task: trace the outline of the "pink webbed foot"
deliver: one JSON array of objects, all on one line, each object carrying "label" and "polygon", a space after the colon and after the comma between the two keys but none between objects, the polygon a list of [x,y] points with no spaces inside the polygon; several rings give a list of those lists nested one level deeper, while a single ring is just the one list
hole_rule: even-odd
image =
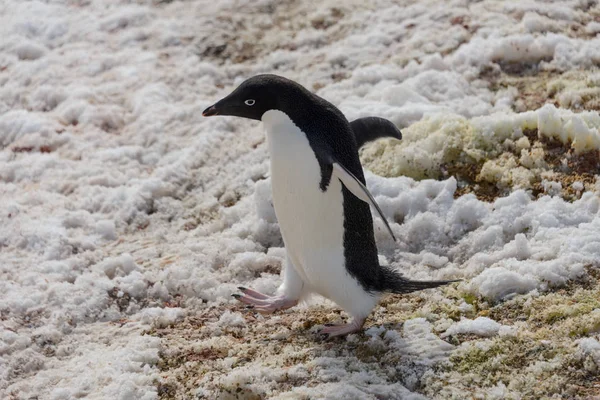
[{"label": "pink webbed foot", "polygon": [[241,287],[238,288],[244,293],[243,295],[235,294],[233,296],[243,303],[247,304],[257,311],[263,313],[272,313],[275,311],[288,309],[298,304],[298,300],[288,298],[284,296],[268,296],[254,290]]},{"label": "pink webbed foot", "polygon": [[365,318],[354,318],[352,321],[346,324],[340,324],[328,326],[322,329],[319,333],[326,336],[328,338],[340,336],[360,331],[365,321]]}]

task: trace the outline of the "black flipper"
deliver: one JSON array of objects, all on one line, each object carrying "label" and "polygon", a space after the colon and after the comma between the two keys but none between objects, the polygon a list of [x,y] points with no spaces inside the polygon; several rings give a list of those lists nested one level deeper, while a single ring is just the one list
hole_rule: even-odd
[{"label": "black flipper", "polygon": [[402,137],[400,130],[390,121],[386,119],[377,117],[365,117],[349,122],[354,133],[357,144],[357,148],[361,148],[366,143],[381,138],[388,137],[400,140]]},{"label": "black flipper", "polygon": [[439,287],[450,283],[462,281],[460,279],[456,280],[428,281],[414,281],[406,278],[396,271],[387,266],[382,266],[383,273],[381,285],[385,291],[399,294],[403,294],[426,289]]},{"label": "black flipper", "polygon": [[321,178],[320,187],[322,191],[326,191],[332,176],[335,175],[351,193],[361,200],[372,206],[376,210],[394,241],[397,241],[386,218],[378,205],[364,184],[359,180],[344,166],[336,160],[331,151],[329,146],[323,141],[317,141],[316,146],[313,147],[313,150],[319,163],[321,171]]},{"label": "black flipper", "polygon": [[366,187],[354,175],[338,162],[333,162],[333,173],[344,185],[349,191],[353,193],[356,197],[373,206],[383,221],[387,229],[394,241],[398,241],[397,240],[380,208]]},{"label": "black flipper", "polygon": [[322,192],[326,191],[331,180],[333,169],[333,164],[335,161],[332,155],[331,147],[323,140],[318,138],[314,138],[315,146],[312,146],[313,151],[314,151],[321,170],[321,180],[319,186]]}]

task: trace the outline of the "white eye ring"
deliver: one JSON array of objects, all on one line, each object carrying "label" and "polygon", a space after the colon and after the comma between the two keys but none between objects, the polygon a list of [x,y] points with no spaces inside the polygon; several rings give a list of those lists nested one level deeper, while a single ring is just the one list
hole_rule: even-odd
[{"label": "white eye ring", "polygon": [[253,106],[255,104],[255,100],[253,99],[246,99],[244,103],[249,106]]}]

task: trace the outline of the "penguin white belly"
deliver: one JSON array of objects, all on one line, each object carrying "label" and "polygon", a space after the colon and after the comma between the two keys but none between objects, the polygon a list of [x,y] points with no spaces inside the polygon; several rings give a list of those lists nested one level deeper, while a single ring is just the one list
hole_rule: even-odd
[{"label": "penguin white belly", "polygon": [[297,271],[309,289],[334,301],[347,311],[354,314],[369,313],[377,300],[363,289],[354,277],[349,274],[345,267],[344,246],[344,219],[342,183],[333,176],[326,192],[320,190],[321,172],[319,164],[306,136],[285,113],[271,109],[263,115],[262,119],[266,130],[271,162],[271,175],[274,206],[288,253]]}]

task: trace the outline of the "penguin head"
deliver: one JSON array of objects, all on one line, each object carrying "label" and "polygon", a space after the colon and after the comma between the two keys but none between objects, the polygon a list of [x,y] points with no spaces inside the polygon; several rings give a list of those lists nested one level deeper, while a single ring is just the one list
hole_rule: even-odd
[{"label": "penguin head", "polygon": [[279,110],[285,112],[291,107],[297,107],[299,101],[301,101],[302,96],[311,95],[306,89],[292,81],[282,77],[274,75],[257,75],[245,81],[229,95],[204,110],[202,114],[204,117],[219,115],[226,116],[235,116],[257,120],[261,120],[264,113],[270,110]]}]

